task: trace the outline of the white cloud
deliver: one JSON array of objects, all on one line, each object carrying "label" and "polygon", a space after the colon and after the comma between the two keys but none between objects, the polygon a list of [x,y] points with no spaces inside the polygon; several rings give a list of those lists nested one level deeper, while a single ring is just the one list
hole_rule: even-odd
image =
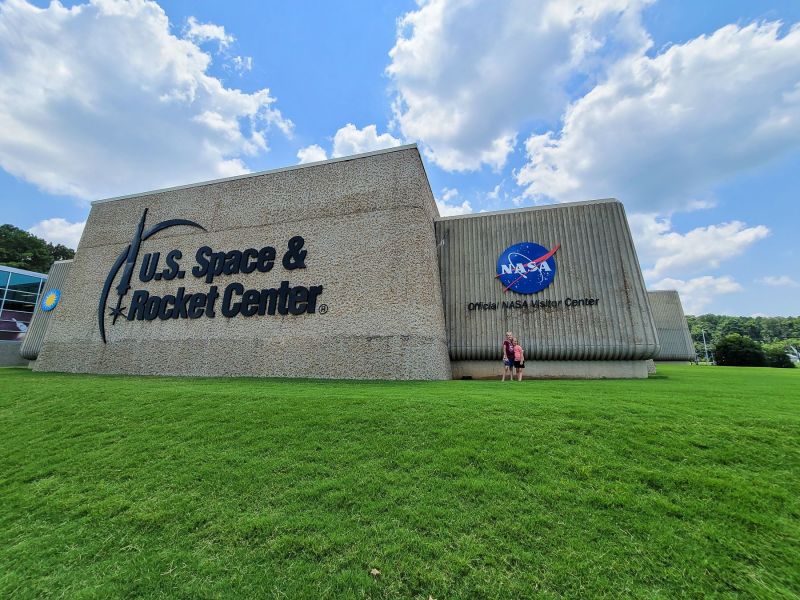
[{"label": "white cloud", "polygon": [[315,162],[325,160],[328,158],[324,149],[320,145],[314,144],[300,149],[296,154],[300,164]]},{"label": "white cloud", "polygon": [[737,221],[695,228],[684,234],[674,231],[669,219],[660,219],[651,214],[633,214],[628,218],[645,278],[651,279],[668,276],[676,276],[680,277],[718,267],[722,263],[745,253],[753,244],[769,235],[769,229],[762,225],[747,227],[744,223]]},{"label": "white cloud", "polygon": [[529,163],[517,173],[517,184],[527,187],[527,195],[543,195],[560,201],[615,196],[637,211],[659,213],[702,205],[713,186],[745,170],[755,168],[800,147],[800,26],[796,25],[781,37],[779,23],[764,23],[741,28],[731,25],[671,48],[652,58],[645,55],[620,60],[609,72],[607,80],[567,108],[561,132],[530,136],[526,142]]},{"label": "white cloud", "polygon": [[436,203],[440,216],[451,216],[468,214],[473,212],[470,202],[465,200],[460,204],[451,201],[458,197],[458,189],[443,188],[441,199],[437,198]]},{"label": "white cloud", "polygon": [[443,201],[436,200],[436,203],[440,216],[451,216],[469,214],[473,212],[470,202],[465,200],[460,204],[449,204]]},{"label": "white cloud", "polygon": [[800,283],[785,274],[780,276],[766,276],[758,280],[759,282],[770,286],[796,288],[800,287]]},{"label": "white cloud", "polygon": [[73,249],[77,248],[82,233],[87,221],[72,223],[62,218],[52,218],[41,221],[33,226],[27,231],[53,244],[62,244]]},{"label": "white cloud", "polygon": [[[336,131],[332,139],[332,146],[331,157],[334,158],[369,152],[399,146],[402,142],[388,133],[378,134],[376,125],[372,124],[359,129],[351,122]],[[300,164],[328,159],[328,155],[324,148],[317,144],[313,144],[300,149],[297,154]]]},{"label": "white cloud", "polygon": [[253,62],[252,57],[246,56],[237,56],[239,55],[233,57],[232,61],[235,69],[239,74],[252,70]]},{"label": "white cloud", "polygon": [[459,193],[457,189],[454,188],[452,189],[444,187],[442,191],[442,199],[444,202],[448,202],[454,198],[458,196]]},{"label": "white cloud", "polygon": [[686,280],[671,278],[665,278],[647,287],[653,290],[677,290],[680,294],[683,307],[686,314],[697,315],[701,314],[704,308],[710,304],[717,296],[742,291],[743,287],[729,276],[716,277],[710,276],[704,276]]},{"label": "white cloud", "polygon": [[390,52],[391,62],[387,69],[395,90],[393,106],[395,122],[406,139],[422,141],[427,157],[446,170],[459,171],[478,169],[484,164],[501,169],[515,145],[519,128],[535,119],[556,119],[568,97],[566,88],[597,71],[607,62],[649,46],[649,39],[638,21],[641,9],[649,0],[511,0],[499,3],[491,0],[432,0],[420,2],[419,9],[409,12],[399,21],[396,43]]},{"label": "white cloud", "polygon": [[210,41],[215,41],[219,43],[220,47],[224,48],[230,45],[235,39],[233,36],[226,34],[224,27],[210,23],[206,24],[199,23],[194,16],[190,16],[187,21],[186,37],[198,43]]},{"label": "white cloud", "polygon": [[356,128],[352,123],[348,123],[347,125],[339,129],[334,135],[332,156],[337,157],[353,155],[397,146],[401,144],[400,140],[387,133],[378,135],[376,125],[368,125],[361,129]]},{"label": "white cloud", "polygon": [[225,88],[220,80],[206,73],[211,60],[193,41],[172,36],[167,15],[154,1],[100,0],[67,8],[55,1],[42,10],[20,0],[10,0],[0,5],[0,150],[0,166],[8,172],[33,183],[48,192],[92,199],[217,178],[248,172],[242,157],[267,150],[267,131],[275,126],[288,136],[293,125],[274,106],[275,100],[267,89],[251,93]]}]

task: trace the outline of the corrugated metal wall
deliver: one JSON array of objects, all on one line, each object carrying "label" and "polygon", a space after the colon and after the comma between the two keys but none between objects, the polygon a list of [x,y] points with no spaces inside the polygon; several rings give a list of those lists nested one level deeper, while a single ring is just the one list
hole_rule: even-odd
[{"label": "corrugated metal wall", "polygon": [[654,359],[658,360],[690,361],[695,359],[695,351],[679,295],[677,291],[648,291],[648,297],[659,337],[661,347]]},{"label": "corrugated metal wall", "polygon": [[[658,349],[658,339],[646,295],[644,283],[622,203],[615,200],[600,200],[440,219],[435,223],[451,360],[499,360],[501,344],[505,331],[512,330],[522,341],[528,358],[540,360],[632,360],[652,358]],[[555,256],[557,268],[553,283],[543,291],[529,295],[505,292],[495,276],[498,257],[508,247],[519,242],[535,242],[551,250],[557,243],[562,246]],[[500,302],[514,300],[562,300],[559,308],[502,308]],[[600,298],[600,303],[595,306],[564,307],[563,301],[567,299]],[[468,304],[478,302],[497,302],[498,310],[468,310]]]},{"label": "corrugated metal wall", "polygon": [[[37,302],[32,320],[20,350],[22,357],[28,360],[36,360],[41,349],[50,319],[59,309],[58,305],[52,310],[48,312],[42,311],[40,306],[41,302]],[[44,298],[51,289],[63,290],[71,265],[73,260],[57,261],[51,267],[40,298]]]}]

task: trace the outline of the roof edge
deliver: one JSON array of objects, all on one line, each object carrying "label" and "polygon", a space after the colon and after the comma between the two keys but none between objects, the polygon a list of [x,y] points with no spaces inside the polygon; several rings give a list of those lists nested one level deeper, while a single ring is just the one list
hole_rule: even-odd
[{"label": "roof edge", "polygon": [[314,162],[300,164],[222,178],[152,190],[92,201],[91,205],[100,204],[115,201],[135,198],[154,194],[191,188],[226,182],[295,170],[370,157],[383,154],[411,149],[415,149],[419,152],[417,144],[411,143],[384,149],[377,150],[359,154],[333,158]]},{"label": "roof edge", "polygon": [[603,199],[595,199],[591,200],[560,203],[513,209],[508,209],[448,216],[438,217],[438,221],[472,218],[502,214],[529,212],[581,205],[614,203],[615,204],[622,204],[617,198],[605,198]]},{"label": "roof edge", "polygon": [[47,279],[48,275],[45,273],[41,273],[23,269],[9,266],[9,265],[0,264],[0,267],[10,273],[24,275],[41,277],[42,278]]}]

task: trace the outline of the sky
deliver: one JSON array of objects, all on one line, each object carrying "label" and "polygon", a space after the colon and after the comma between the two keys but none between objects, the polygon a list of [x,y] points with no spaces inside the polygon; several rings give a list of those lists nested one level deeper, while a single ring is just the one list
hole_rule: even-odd
[{"label": "sky", "polygon": [[761,316],[800,315],[800,209],[800,1],[573,0],[285,1],[244,2],[117,0],[54,3],[20,0],[0,0],[0,219],[54,242],[76,247],[93,200],[349,155],[409,143],[418,143],[441,215],[449,215],[611,197],[624,202],[648,289],[678,289],[686,312]]}]

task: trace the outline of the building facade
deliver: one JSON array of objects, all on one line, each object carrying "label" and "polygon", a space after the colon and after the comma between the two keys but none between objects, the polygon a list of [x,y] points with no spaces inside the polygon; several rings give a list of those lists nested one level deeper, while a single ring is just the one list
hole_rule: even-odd
[{"label": "building facade", "polygon": [[27,364],[20,356],[20,347],[27,332],[47,278],[44,274],[6,266],[0,265],[0,366],[15,366]]},{"label": "building facade", "polygon": [[440,218],[418,150],[412,145],[351,157],[95,202],[64,287],[61,304],[51,319],[34,368],[44,371],[181,375],[409,379],[494,376],[501,371],[500,346],[505,330],[513,330],[528,350],[528,374],[543,377],[647,377],[645,361],[658,351],[658,340],[623,207],[615,199],[453,218]]},{"label": "building facade", "polygon": [[[622,203],[611,199],[443,218],[436,221],[449,347],[454,376],[488,377],[497,373],[501,353],[500,344],[507,330],[518,337],[528,357],[527,376],[584,378],[607,377],[646,377],[646,361],[658,350],[658,339],[648,305],[644,283]],[[534,270],[527,267],[533,259],[553,253]]]},{"label": "building facade", "polygon": [[413,379],[445,379],[450,377],[433,222],[438,214],[417,148],[403,148],[393,152],[383,152],[94,203],[72,265],[59,311],[51,323],[35,366],[36,370],[136,374]]},{"label": "building facade", "polygon": [[661,347],[654,357],[655,361],[695,361],[696,353],[678,292],[673,290],[667,291],[648,291],[648,298],[655,323]]}]

